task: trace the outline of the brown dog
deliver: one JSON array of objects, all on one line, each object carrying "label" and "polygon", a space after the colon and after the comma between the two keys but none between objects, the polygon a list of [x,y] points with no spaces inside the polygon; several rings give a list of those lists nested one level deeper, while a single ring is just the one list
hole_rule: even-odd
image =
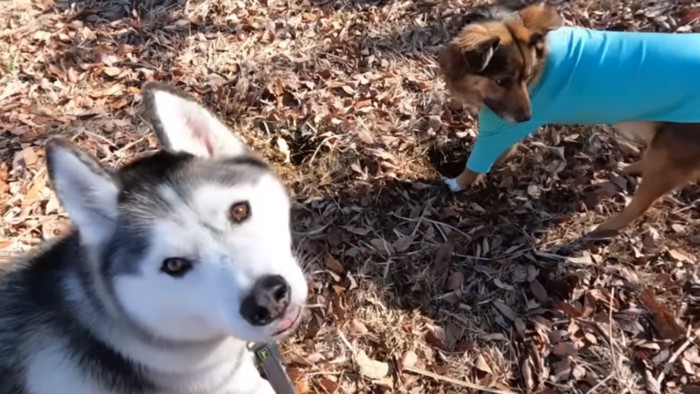
[{"label": "brown dog", "polygon": [[562,19],[554,8],[537,4],[516,11],[501,7],[484,8],[470,15],[468,23],[440,54],[439,61],[447,89],[470,105],[479,108],[479,134],[466,168],[457,178],[445,180],[452,192],[461,191],[482,178],[492,166],[507,157],[517,144],[544,124],[610,124],[625,137],[646,143],[647,148],[641,160],[626,167],[623,172],[642,176],[642,180],[629,205],[619,214],[600,225],[591,236],[610,236],[639,217],[660,197],[700,177],[700,79],[696,77],[700,64],[700,34],[642,33],[598,31],[574,27],[562,27]]}]

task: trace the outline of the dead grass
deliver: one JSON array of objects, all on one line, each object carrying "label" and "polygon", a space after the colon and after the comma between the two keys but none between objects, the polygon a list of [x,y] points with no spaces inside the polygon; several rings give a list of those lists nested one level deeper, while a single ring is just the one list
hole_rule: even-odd
[{"label": "dead grass", "polygon": [[[49,134],[62,134],[84,145],[112,166],[154,147],[154,140],[139,116],[140,85],[151,78],[170,82],[203,99],[276,167],[296,199],[295,229],[298,246],[307,257],[312,291],[306,324],[282,347],[299,392],[384,392],[431,393],[500,390],[507,392],[698,392],[698,356],[700,273],[694,264],[700,245],[697,208],[700,192],[696,185],[675,193],[611,243],[584,245],[577,240],[583,232],[621,209],[638,182],[617,172],[617,161],[631,162],[639,152],[610,138],[607,128],[546,128],[522,146],[514,157],[490,174],[486,187],[453,197],[440,185],[440,172],[451,172],[465,161],[474,135],[473,117],[450,103],[436,74],[435,52],[458,29],[462,17],[476,2],[464,0],[438,2],[400,0],[166,1],[87,0],[83,1],[14,0],[0,12],[0,215],[0,250],[10,252],[25,250],[65,230],[65,217],[46,183],[42,146]],[[688,1],[639,1],[591,2],[576,0],[560,6],[569,23],[610,29],[680,31],[698,30],[698,8]]]}]

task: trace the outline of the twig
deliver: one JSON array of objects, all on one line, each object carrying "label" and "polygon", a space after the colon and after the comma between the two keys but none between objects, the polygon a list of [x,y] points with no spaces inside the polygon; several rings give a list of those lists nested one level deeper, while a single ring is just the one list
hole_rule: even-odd
[{"label": "twig", "polygon": [[660,388],[665,377],[665,374],[670,370],[675,362],[678,358],[693,342],[694,338],[689,337],[671,356],[666,362],[662,371],[656,379],[657,382]]},{"label": "twig", "polygon": [[435,225],[441,225],[447,227],[470,240],[473,238],[471,236],[455,227],[443,222],[436,221],[422,216],[419,218],[414,218],[404,217],[394,213],[391,213],[391,215],[397,218],[407,221],[415,222],[416,221],[425,221]]},{"label": "twig", "polygon": [[545,252],[539,251],[534,251],[534,254],[540,257],[551,258],[549,259],[558,260],[566,260],[567,256],[560,255],[558,254]]},{"label": "twig", "polygon": [[506,391],[494,389],[479,385],[451,378],[418,368],[414,367],[404,366],[403,369],[405,371],[424,376],[456,385],[462,387],[464,387],[491,393],[504,394],[514,394],[517,392],[511,391]]},{"label": "twig", "polygon": [[349,341],[342,331],[340,329],[336,329],[340,339],[350,351],[352,353],[353,357],[357,357],[357,352],[354,347]]},{"label": "twig", "polygon": [[607,377],[600,381],[594,386],[589,390],[585,393],[587,394],[591,394],[592,393],[600,387],[602,386],[616,374],[614,373],[612,373],[607,376]]},{"label": "twig", "polygon": [[[608,320],[609,327],[608,327],[610,342],[610,349],[613,368],[617,365],[617,362],[615,350],[615,342],[612,330],[613,330],[613,316],[612,318],[615,292],[615,287],[612,287],[611,289],[609,311],[609,322]],[[614,374],[617,374],[617,369],[614,369]]]}]

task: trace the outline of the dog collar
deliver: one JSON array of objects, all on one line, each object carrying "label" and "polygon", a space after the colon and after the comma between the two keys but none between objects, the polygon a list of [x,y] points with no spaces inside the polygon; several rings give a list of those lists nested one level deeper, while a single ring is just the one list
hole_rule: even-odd
[{"label": "dog collar", "polygon": [[276,394],[296,394],[294,386],[288,377],[285,371],[285,367],[277,347],[276,343],[259,343],[255,344],[249,344],[248,349],[254,353],[256,366],[260,369],[266,380],[268,380]]}]

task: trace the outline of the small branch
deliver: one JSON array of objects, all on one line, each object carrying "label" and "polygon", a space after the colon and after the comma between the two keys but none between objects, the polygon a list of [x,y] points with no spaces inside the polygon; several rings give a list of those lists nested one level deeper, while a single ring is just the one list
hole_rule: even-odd
[{"label": "small branch", "polygon": [[663,370],[656,379],[657,382],[660,388],[665,377],[665,374],[670,371],[673,365],[678,358],[693,342],[693,338],[688,338],[671,356],[665,364]]},{"label": "small branch", "polygon": [[502,394],[516,394],[516,392],[510,391],[505,391],[493,389],[483,386],[451,378],[418,368],[406,366],[404,366],[402,370],[409,372],[445,382],[458,386],[464,387],[491,393]]}]

